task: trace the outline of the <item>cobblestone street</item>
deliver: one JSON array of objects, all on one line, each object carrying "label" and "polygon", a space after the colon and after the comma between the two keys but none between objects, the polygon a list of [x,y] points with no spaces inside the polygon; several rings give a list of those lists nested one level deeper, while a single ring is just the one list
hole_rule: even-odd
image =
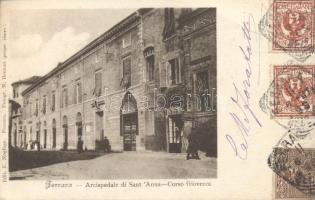
[{"label": "cobblestone street", "polygon": [[150,179],[169,178],[216,178],[217,174],[217,162],[216,158],[205,157],[202,152],[200,155],[201,160],[186,160],[186,154],[173,154],[162,152],[124,152],[122,153],[116,153],[108,154],[89,160],[84,160],[60,163],[42,167],[17,171],[9,173],[12,180],[22,180],[26,179],[35,180],[45,180],[50,179],[54,180],[63,179],[142,179],[146,178]]}]

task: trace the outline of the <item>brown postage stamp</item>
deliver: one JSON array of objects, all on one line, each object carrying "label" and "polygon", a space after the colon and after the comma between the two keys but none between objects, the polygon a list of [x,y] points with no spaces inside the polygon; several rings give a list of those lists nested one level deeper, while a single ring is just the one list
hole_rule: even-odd
[{"label": "brown postage stamp", "polygon": [[282,178],[276,174],[274,174],[273,182],[274,188],[273,195],[273,199],[278,200],[287,200],[285,199],[291,200],[295,200],[293,199],[300,200],[310,200],[313,198],[308,194],[306,194],[302,192],[287,182]]},{"label": "brown postage stamp", "polygon": [[314,17],[312,13],[314,6],[314,0],[274,0],[273,7],[273,39],[272,46],[273,50],[299,51],[311,49],[314,45]]},{"label": "brown postage stamp", "polygon": [[[275,148],[269,158],[269,165],[275,173],[274,182],[273,181],[274,191],[274,199],[310,199],[314,198],[315,190],[315,181],[314,177],[315,169],[315,153],[314,149],[306,148],[308,149],[303,149],[299,143],[294,140],[287,141],[286,139],[281,142],[286,142],[286,145],[282,144],[283,147],[279,148]],[[288,148],[291,144],[292,141],[292,147],[294,146],[296,148]],[[294,136],[290,136],[291,140]]]},{"label": "brown postage stamp", "polygon": [[293,66],[274,66],[275,90],[274,101],[274,113],[276,117],[304,116],[314,116],[314,93],[313,89],[314,83],[314,73],[315,65]]}]

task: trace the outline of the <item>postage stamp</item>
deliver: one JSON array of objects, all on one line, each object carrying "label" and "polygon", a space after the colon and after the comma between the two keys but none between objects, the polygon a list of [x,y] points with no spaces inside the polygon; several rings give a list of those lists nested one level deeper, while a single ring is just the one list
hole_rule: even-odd
[{"label": "postage stamp", "polygon": [[[310,66],[305,66],[306,70],[303,70],[304,67],[300,66],[294,60],[289,60],[288,62],[278,66],[271,66],[273,79],[265,93],[264,92],[259,102],[260,109],[269,116],[275,122],[286,130],[290,131],[297,137],[302,138],[309,134],[313,130],[315,126],[313,110],[314,110],[314,86],[308,82],[314,80],[314,74],[310,73],[315,69]],[[300,75],[297,74],[301,71]],[[303,78],[300,81],[299,78]]]},{"label": "postage stamp", "polygon": [[275,100],[274,106],[275,104],[274,110],[275,116],[279,117],[302,116],[314,116],[314,92],[313,94],[314,76],[313,78],[315,66],[306,65],[304,66],[274,66],[275,89],[274,102]]},{"label": "postage stamp", "polygon": [[270,45],[270,51],[275,52],[285,52],[297,61],[300,62],[304,62],[310,58],[314,53],[314,0],[303,0],[299,1],[293,0],[274,0],[272,4],[270,4],[266,12],[263,16],[259,22],[258,27],[260,34],[268,40]]},{"label": "postage stamp", "polygon": [[273,50],[299,51],[307,50],[313,47],[314,43],[314,18],[312,14],[312,10],[314,6],[314,0],[297,0],[293,1],[283,0],[274,0],[273,5],[273,39],[272,46]]},{"label": "postage stamp", "polygon": [[273,199],[276,200],[284,200],[288,199],[293,200],[291,199],[305,200],[309,200],[311,199],[311,195],[307,194],[304,193],[294,187],[287,182],[282,178],[276,174],[275,173],[273,180]]},{"label": "postage stamp", "polygon": [[[315,178],[314,180],[315,172],[315,149],[303,149],[301,145],[289,134],[289,136],[287,136],[293,140],[282,140],[281,147],[276,147],[273,151],[269,158],[268,163],[271,169],[275,172],[277,176],[275,184],[275,197],[300,197],[304,195],[298,192],[293,192],[292,193],[293,189],[288,188],[287,183],[300,191],[305,194],[305,198],[310,195],[314,197],[315,193]],[[283,184],[283,181],[288,182]]]},{"label": "postage stamp", "polygon": [[273,185],[274,192],[273,199],[313,199],[315,194],[315,152],[313,139],[315,123],[314,122],[314,75],[315,65],[300,65],[293,61],[289,61],[285,64],[272,66],[273,80],[266,91],[261,98],[259,104],[262,111],[269,115],[276,123],[283,127],[286,131],[275,146],[268,160],[268,165],[275,173]]}]

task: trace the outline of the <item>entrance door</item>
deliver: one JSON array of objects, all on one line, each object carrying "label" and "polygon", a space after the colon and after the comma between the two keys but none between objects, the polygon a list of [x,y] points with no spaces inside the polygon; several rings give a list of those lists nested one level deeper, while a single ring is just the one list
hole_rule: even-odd
[{"label": "entrance door", "polygon": [[63,150],[67,150],[68,148],[68,131],[67,118],[65,115],[63,118],[63,135],[64,137]]},{"label": "entrance door", "polygon": [[182,129],[182,124],[180,120],[176,119],[169,118],[169,152],[172,153],[179,153],[181,152],[182,144],[182,139],[181,135]]},{"label": "entrance door", "polygon": [[82,118],[81,113],[78,112],[76,118],[77,135],[77,139],[79,142],[80,138],[82,141],[82,129],[83,131],[82,124]]},{"label": "entrance door", "polygon": [[77,125],[77,132],[78,138],[81,137],[82,137],[82,123],[81,123]]},{"label": "entrance door", "polygon": [[53,137],[52,148],[56,148],[56,128],[54,128],[52,129],[53,135]]},{"label": "entrance door", "polygon": [[20,148],[24,147],[23,146],[23,138],[22,140],[23,136],[21,132],[20,137]]},{"label": "entrance door", "polygon": [[68,148],[68,128],[66,124],[63,128],[64,136],[63,150],[67,150]]},{"label": "entrance door", "polygon": [[137,125],[138,125],[137,117],[137,113],[130,113],[132,114],[127,114],[123,115],[123,140],[124,146],[123,144],[124,150],[125,151],[136,151],[136,137],[138,129]]},{"label": "entrance door", "polygon": [[101,141],[104,137],[104,128],[103,123],[104,125],[103,115],[104,117],[103,111],[98,111],[100,112],[96,112],[96,135]]},{"label": "entrance door", "polygon": [[24,139],[23,143],[24,145],[24,149],[26,146],[26,131],[24,131]]},{"label": "entrance door", "polygon": [[44,148],[46,148],[47,142],[47,129],[45,129],[44,132]]},{"label": "entrance door", "polygon": [[63,150],[67,150],[68,148],[68,128],[69,127],[65,126],[63,128],[63,134],[64,138],[63,145]]},{"label": "entrance door", "polygon": [[14,128],[14,147],[17,147],[17,126],[15,123]]},{"label": "entrance door", "polygon": [[36,139],[39,145],[40,145],[40,131],[38,129],[36,132]]},{"label": "entrance door", "polygon": [[56,148],[56,121],[57,120],[53,119],[52,124],[52,148]]}]

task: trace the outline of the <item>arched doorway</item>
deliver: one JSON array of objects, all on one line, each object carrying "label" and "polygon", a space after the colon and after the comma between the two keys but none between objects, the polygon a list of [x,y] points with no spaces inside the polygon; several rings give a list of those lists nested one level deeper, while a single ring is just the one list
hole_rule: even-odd
[{"label": "arched doorway", "polygon": [[26,141],[26,136],[27,138],[26,133],[27,135],[26,130],[26,126],[24,126],[23,131],[24,136],[23,141],[23,146],[25,149],[27,144]]},{"label": "arched doorway", "polygon": [[14,141],[14,147],[17,147],[17,126],[15,122],[14,124],[14,139],[13,137]]},{"label": "arched doorway", "polygon": [[64,141],[63,144],[63,150],[67,150],[68,148],[68,131],[67,118],[65,115],[63,118],[63,126],[62,124],[63,130]]},{"label": "arched doorway", "polygon": [[[41,129],[40,125],[41,127],[41,122],[37,122],[36,125],[36,135],[37,149],[35,150],[39,150],[41,146],[41,142],[39,141],[41,141],[40,136],[40,127]],[[36,149],[36,144],[35,147]]]},{"label": "arched doorway", "polygon": [[82,129],[83,131],[82,124],[82,116],[80,112],[78,112],[76,116],[76,124],[77,138],[78,142],[81,138],[82,141]]},{"label": "arched doorway", "polygon": [[54,118],[52,121],[52,148],[56,148],[56,121]]},{"label": "arched doorway", "polygon": [[129,92],[127,92],[124,97],[122,102],[121,111],[121,136],[123,136],[123,147],[124,151],[135,151],[136,149],[136,135],[138,135],[138,117],[137,104],[136,100],[133,95]]},{"label": "arched doorway", "polygon": [[23,148],[23,133],[20,133],[20,148]]},{"label": "arched doorway", "polygon": [[44,129],[43,127],[44,135],[44,141],[43,148],[46,149],[47,145],[47,124],[45,120],[43,123],[43,125]]}]

